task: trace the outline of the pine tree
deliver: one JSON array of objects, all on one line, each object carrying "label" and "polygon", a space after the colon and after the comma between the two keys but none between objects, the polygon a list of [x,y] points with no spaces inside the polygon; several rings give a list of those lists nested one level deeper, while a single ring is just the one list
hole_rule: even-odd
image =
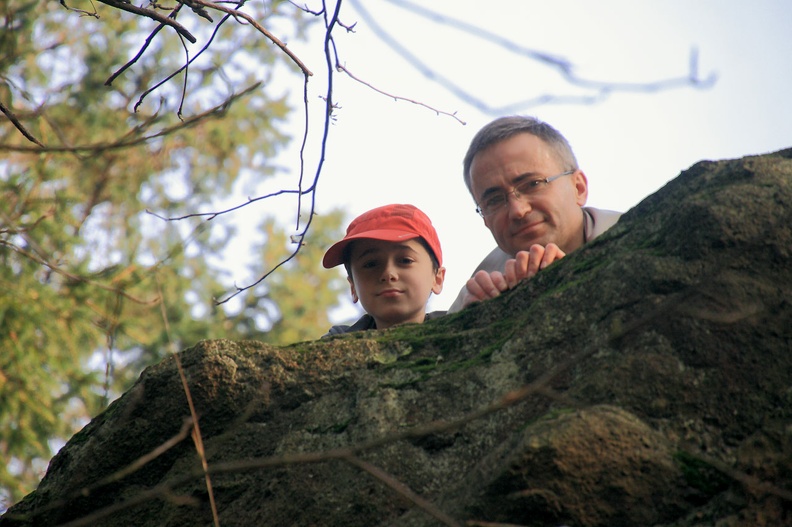
[{"label": "pine tree", "polygon": [[[0,464],[0,502],[12,503],[31,490],[40,477],[53,450],[132,383],[144,366],[161,360],[166,350],[185,347],[205,338],[249,338],[265,335],[255,322],[262,317],[257,305],[235,314],[214,301],[229,289],[211,256],[221,254],[233,233],[199,216],[180,221],[162,221],[213,209],[218,198],[230,193],[242,174],[255,172],[260,179],[274,173],[271,161],[288,139],[278,129],[290,111],[282,95],[274,96],[262,87],[279,55],[262,38],[235,38],[224,25],[218,34],[224,45],[211,47],[195,62],[153,92],[140,96],[185,64],[185,49],[173,32],[160,31],[140,58],[121,71],[156,26],[97,3],[99,19],[66,8],[58,2],[7,0],[0,9],[0,101],[9,119],[0,119],[0,420],[0,456],[9,462]],[[324,239],[337,236],[338,218],[306,236],[320,245],[307,244],[278,282],[266,283],[268,301],[282,314],[268,334],[277,342],[317,336],[328,329],[325,312],[337,301],[331,276],[313,266]],[[280,2],[266,2],[255,8],[298,34],[303,26],[294,9],[282,15]],[[272,220],[267,225],[267,266],[275,265],[285,234]],[[305,309],[296,307],[306,281],[316,286]],[[213,25],[194,33],[208,41]],[[23,137],[19,125],[44,147]],[[112,73],[120,73],[107,85]]]},{"label": "pine tree", "polygon": [[[320,264],[326,248],[341,238],[340,230],[344,217],[339,209],[328,214],[314,216],[308,235],[303,239],[296,239],[270,218],[265,219],[259,229],[266,234],[265,242],[253,248],[260,253],[260,263],[252,271],[262,267],[272,269],[281,262],[285,262],[252,292],[245,296],[245,306],[240,312],[239,324],[254,323],[254,327],[236,328],[254,336],[259,340],[275,344],[286,344],[319,338],[331,327],[327,307],[338,303],[340,296],[347,294],[348,288],[344,275],[337,269],[325,270]],[[298,244],[302,245],[296,258],[289,259]]]}]

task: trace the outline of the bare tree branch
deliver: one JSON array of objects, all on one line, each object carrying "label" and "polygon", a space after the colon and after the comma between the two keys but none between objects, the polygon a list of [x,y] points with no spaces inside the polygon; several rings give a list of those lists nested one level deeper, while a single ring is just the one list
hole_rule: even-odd
[{"label": "bare tree branch", "polygon": [[[467,424],[526,401],[532,396],[551,389],[550,384],[555,378],[586,357],[596,352],[598,347],[572,355],[560,362],[529,384],[505,394],[497,400],[490,404],[452,421],[435,421],[346,447],[316,452],[289,454],[279,456],[217,463],[208,467],[208,474],[220,474],[252,471],[268,468],[300,464],[312,464],[335,460],[351,462],[360,453],[373,450],[404,440],[413,439],[457,429]],[[154,499],[168,500],[173,496],[175,488],[206,474],[203,468],[199,471],[194,470],[144,491],[126,500],[95,511],[88,515],[63,525],[60,527],[79,527],[93,524],[98,520]],[[46,509],[31,511],[27,518],[35,517]],[[380,480],[390,485],[395,481],[386,476]],[[433,506],[429,506],[434,511],[438,511]]]},{"label": "bare tree branch", "polygon": [[12,111],[8,108],[0,101],[0,112],[2,112],[23,135],[27,139],[42,148],[45,146],[29,132],[27,130],[18,119]]},{"label": "bare tree branch", "polygon": [[[311,195],[311,202],[307,222],[301,232],[294,236],[296,247],[292,253],[249,285],[241,287],[235,285],[235,291],[216,301],[218,305],[224,304],[239,294],[260,284],[275,271],[296,257],[303,245],[302,241],[308,232],[313,219],[315,208],[315,193],[324,163],[330,126],[332,121],[333,101],[332,97],[333,93],[334,63],[330,49],[333,45],[332,31],[337,22],[342,2],[339,0],[333,13],[329,16],[325,1],[321,12],[324,16],[325,26],[324,52],[328,77],[328,83],[325,98],[325,110],[323,130],[320,149],[320,154],[313,180],[309,188],[303,189],[304,162],[303,158],[304,150],[307,144],[307,136],[309,124],[307,89],[308,75],[304,75],[303,88],[303,100],[305,116],[305,122],[303,140],[300,150],[300,168],[297,190],[282,192],[296,193],[298,197],[297,220],[297,228],[299,231],[299,219],[302,214],[302,203],[301,199],[303,195]],[[246,203],[237,207],[247,206],[253,201],[249,199]]]},{"label": "bare tree branch", "polygon": [[76,8],[69,7],[66,3],[66,0],[60,0],[61,5],[68,10],[77,12],[83,15],[92,17],[98,19],[100,18],[96,11],[90,12]]},{"label": "bare tree branch", "polygon": [[97,0],[100,2],[112,7],[154,20],[164,25],[170,26],[180,35],[192,43],[196,43],[197,39],[183,26],[174,20],[155,11],[155,10],[139,7],[129,2],[122,0]]},{"label": "bare tree branch", "polygon": [[237,9],[231,9],[216,3],[205,0],[189,0],[192,4],[207,7],[222,12],[226,13],[237,18],[242,18],[264,35],[277,46],[300,67],[304,75],[312,76],[313,74],[293,52],[288,48],[286,44],[276,37],[249,15]]},{"label": "bare tree branch", "polygon": [[466,122],[457,117],[457,112],[450,113],[445,111],[438,110],[422,102],[391,94],[384,91],[373,86],[369,83],[359,78],[350,72],[347,67],[340,64],[337,64],[336,68],[340,71],[346,73],[349,77],[381,94],[394,99],[395,100],[400,100],[412,103],[426,108],[433,111],[439,115],[446,115],[452,117],[464,126]]},{"label": "bare tree branch", "polygon": [[687,75],[645,83],[622,83],[590,80],[576,75],[574,63],[564,58],[529,48],[483,28],[429,9],[406,0],[388,0],[390,3],[437,23],[457,29],[474,37],[497,45],[509,52],[522,56],[556,70],[569,85],[595,91],[587,95],[566,95],[562,96],[545,94],[528,99],[496,107],[490,105],[455,82],[439,73],[409,50],[395,37],[383,27],[359,0],[348,0],[372,29],[375,35],[409,63],[414,69],[430,80],[440,85],[455,96],[486,114],[501,115],[534,106],[549,104],[593,104],[602,101],[614,92],[652,92],[686,86],[702,89],[710,88],[718,78],[714,73],[703,79],[698,76],[697,51],[693,48]]},{"label": "bare tree branch", "polygon": [[[185,64],[153,86],[145,90],[140,96],[133,109],[137,111],[145,98],[151,93],[156,90],[169,81],[174,77],[183,71],[185,72],[185,78],[183,83],[182,100],[182,105],[185,97],[187,70],[189,65],[203,55],[214,41],[220,29],[230,17],[232,15],[225,15],[215,27],[212,34],[204,45],[193,57],[186,60]],[[139,54],[133,60],[137,61],[142,54],[143,50],[142,48]],[[179,111],[179,115],[181,119],[182,106],[180,104]],[[244,0],[237,3],[237,6],[243,6]]]},{"label": "bare tree branch", "polygon": [[34,516],[56,509],[63,507],[71,500],[78,497],[87,497],[109,484],[115,483],[136,472],[152,461],[168,451],[188,437],[192,428],[192,421],[187,417],[183,422],[179,432],[149,452],[141,456],[125,467],[101,479],[95,483],[89,486],[81,488],[36,510]]},{"label": "bare tree branch", "polygon": [[208,470],[208,464],[204,447],[198,419],[198,414],[196,410],[188,383],[178,352],[174,349],[175,347],[170,334],[170,326],[167,314],[166,305],[159,281],[157,284],[160,297],[162,301],[160,304],[162,317],[164,322],[165,329],[177,369],[184,393],[185,394],[190,412],[190,419],[192,426],[192,437],[196,450],[201,461],[201,466],[204,472],[204,477],[215,527],[219,527],[219,519],[210,476]]},{"label": "bare tree branch", "polygon": [[5,240],[0,239],[0,246],[5,246],[25,257],[72,281],[86,283],[99,288],[122,296],[136,303],[143,305],[154,305],[161,299],[157,298],[149,300],[139,299],[129,294],[122,288],[108,286],[90,279],[84,276],[73,274],[45,258],[22,248]]},{"label": "bare tree branch", "polygon": [[[193,126],[206,118],[213,117],[218,118],[223,116],[228,109],[234,102],[259,88],[261,83],[257,82],[239,93],[233,94],[220,104],[202,113],[189,118],[177,124],[150,135],[133,138],[123,138],[113,142],[71,146],[44,146],[46,152],[65,152],[100,153],[106,151],[123,149],[143,144],[155,139],[169,135],[179,130]],[[40,152],[41,150],[37,148],[6,144],[0,144],[0,151],[29,152]],[[136,127],[131,131],[137,131],[141,127]]]},{"label": "bare tree branch", "polygon": [[350,456],[344,459],[349,463],[367,472],[376,479],[382,482],[398,494],[404,497],[417,506],[442,523],[450,527],[461,527],[461,524],[456,521],[430,502],[414,492],[406,485],[380,468],[357,457]]},{"label": "bare tree branch", "polygon": [[[164,24],[159,24],[149,35],[144,42],[141,48],[136,55],[110,76],[105,82],[105,86],[111,86],[113,81],[125,71],[140,59],[143,54],[150,46],[154,38],[165,26]],[[170,13],[169,18],[175,18],[176,15],[182,4],[180,4]]]}]

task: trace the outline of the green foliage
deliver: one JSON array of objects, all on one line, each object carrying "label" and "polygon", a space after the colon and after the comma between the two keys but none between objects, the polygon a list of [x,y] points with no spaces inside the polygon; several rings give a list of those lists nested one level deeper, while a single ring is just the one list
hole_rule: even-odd
[{"label": "green foliage", "polygon": [[[315,215],[307,235],[300,241],[301,245],[295,257],[281,266],[253,293],[245,296],[245,305],[235,323],[242,326],[235,330],[248,333],[263,341],[275,344],[286,344],[318,338],[330,328],[327,306],[336,304],[340,295],[348,291],[347,280],[339,269],[325,270],[320,263],[326,248],[341,238],[343,215],[339,210],[326,215]],[[254,269],[264,268],[271,269],[295,252],[298,242],[278,227],[272,219],[266,218],[259,229],[266,234],[266,242],[253,248],[259,252],[261,262]],[[245,325],[251,322],[256,325],[252,328]]]},{"label": "green foliage", "polygon": [[[246,308],[237,313],[213,303],[230,289],[214,263],[234,234],[198,217],[176,222],[159,219],[146,210],[168,219],[211,210],[247,172],[262,178],[274,172],[269,162],[289,138],[277,130],[290,111],[282,95],[274,97],[256,83],[266,84],[269,69],[283,54],[249,26],[230,21],[217,35],[218,45],[152,93],[141,95],[184,65],[186,49],[170,28],[159,32],[143,55],[107,86],[105,82],[137,53],[156,25],[102,4],[65,2],[70,7],[97,9],[98,19],[63,7],[59,2],[8,0],[0,8],[0,101],[45,148],[34,146],[8,119],[0,118],[0,417],[0,490],[0,506],[16,501],[35,486],[53,449],[133,383],[143,367],[160,360],[168,349],[178,349],[207,338],[263,338],[277,343],[316,337],[328,328],[326,311],[337,302],[337,277],[316,264],[329,240],[337,239],[340,215],[315,222],[299,255],[261,285],[267,292],[245,297]],[[292,4],[262,1],[248,10],[252,16],[300,34],[304,26]],[[284,231],[268,219],[259,275],[287,254]],[[189,49],[192,58],[208,40],[213,25],[190,27],[200,41]],[[261,327],[262,314],[272,314],[268,333]]]}]

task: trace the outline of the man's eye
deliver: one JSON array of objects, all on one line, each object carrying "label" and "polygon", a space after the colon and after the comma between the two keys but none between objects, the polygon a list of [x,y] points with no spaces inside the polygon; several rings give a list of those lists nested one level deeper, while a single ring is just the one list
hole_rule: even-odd
[{"label": "man's eye", "polygon": [[487,198],[484,202],[484,207],[487,209],[491,209],[500,207],[504,202],[505,204],[506,199],[505,195],[499,195],[494,195]]},{"label": "man's eye", "polygon": [[535,180],[530,180],[522,182],[517,188],[518,193],[524,194],[526,193],[530,193],[538,189],[545,180],[537,179]]}]

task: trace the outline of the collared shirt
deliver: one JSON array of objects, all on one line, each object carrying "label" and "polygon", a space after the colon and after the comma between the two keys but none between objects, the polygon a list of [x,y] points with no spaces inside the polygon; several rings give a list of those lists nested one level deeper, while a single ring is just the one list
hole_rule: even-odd
[{"label": "collared shirt", "polygon": [[[588,243],[614,225],[615,225],[622,213],[620,212],[589,207],[582,207],[584,218],[584,243]],[[497,271],[504,272],[506,261],[514,257],[496,247],[487,255],[473,272],[471,277],[481,270],[489,272]],[[452,313],[461,310],[466,292],[466,286],[463,286],[455,300],[450,307],[447,312]]]},{"label": "collared shirt", "polygon": [[[353,332],[377,329],[375,322],[372,316],[368,314],[365,314],[353,324],[349,325],[338,325],[332,326],[328,332],[322,336],[322,338],[330,336]],[[433,311],[425,315],[424,321],[430,320],[445,315],[446,311]]]}]

